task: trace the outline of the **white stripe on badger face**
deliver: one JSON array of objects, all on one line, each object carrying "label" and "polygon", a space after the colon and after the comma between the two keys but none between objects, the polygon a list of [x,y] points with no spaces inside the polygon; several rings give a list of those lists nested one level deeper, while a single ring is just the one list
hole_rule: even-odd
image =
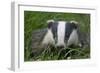
[{"label": "white stripe on badger face", "polygon": [[64,42],[65,32],[65,26],[66,22],[62,21],[60,21],[58,22],[57,33],[58,38],[57,42],[57,46],[63,46],[61,45],[65,46]]},{"label": "white stripe on badger face", "polygon": [[76,45],[78,45],[78,37],[77,30],[74,29],[71,34],[67,43],[67,46],[69,46],[73,44]]}]

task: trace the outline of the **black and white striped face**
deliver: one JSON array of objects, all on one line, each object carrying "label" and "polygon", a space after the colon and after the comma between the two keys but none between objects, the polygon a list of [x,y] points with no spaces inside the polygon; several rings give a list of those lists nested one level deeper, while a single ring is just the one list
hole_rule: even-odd
[{"label": "black and white striped face", "polygon": [[64,47],[69,46],[73,44],[76,45],[78,44],[78,38],[77,27],[77,23],[74,21],[69,22],[63,21],[55,21],[52,20],[48,21],[48,30],[44,38],[42,43],[45,44],[52,44],[57,47],[62,48],[66,48]]}]

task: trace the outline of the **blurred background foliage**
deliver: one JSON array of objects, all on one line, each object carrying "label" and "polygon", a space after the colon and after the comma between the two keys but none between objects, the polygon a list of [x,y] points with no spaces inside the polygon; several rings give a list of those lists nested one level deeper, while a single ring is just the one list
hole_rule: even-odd
[{"label": "blurred background foliage", "polygon": [[[86,33],[90,32],[90,14],[75,13],[62,13],[58,12],[60,13],[54,12],[46,12],[32,11],[24,11],[24,60],[26,61],[30,61],[34,59],[32,58],[31,58],[30,54],[32,50],[31,46],[32,38],[32,31],[36,30],[37,29],[46,28],[47,26],[47,25],[46,21],[51,19],[55,20],[59,21],[57,20],[69,21],[74,20],[78,22],[79,22],[80,28],[80,29],[82,32],[86,32]],[[46,58],[42,56],[44,56],[42,53],[39,57],[38,55],[39,58],[38,59],[44,60],[48,60],[48,56],[51,61],[53,57],[54,60],[55,59],[59,59],[55,57],[57,57],[57,55],[55,55],[51,58],[50,59],[50,55],[52,55],[52,53],[48,55],[46,51],[45,53],[46,53],[45,57],[46,55]],[[82,50],[86,52],[83,53],[87,55],[86,56],[85,58],[89,58],[90,56],[90,49],[84,49]],[[77,59],[78,58],[82,59],[83,56],[82,55],[78,56],[79,55],[73,55],[72,57]],[[79,50],[81,51],[80,48]],[[61,59],[63,59],[62,57]]]}]

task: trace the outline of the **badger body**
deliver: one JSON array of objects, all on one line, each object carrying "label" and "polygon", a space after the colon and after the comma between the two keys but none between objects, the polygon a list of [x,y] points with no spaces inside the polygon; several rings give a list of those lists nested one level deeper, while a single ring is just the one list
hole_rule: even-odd
[{"label": "badger body", "polygon": [[81,43],[79,43],[78,31],[77,33],[78,29],[78,23],[74,21],[67,22],[65,21],[57,21],[49,20],[48,22],[48,26],[47,30],[48,28],[47,32],[44,37],[42,41],[42,45],[48,45],[49,44],[59,48],[64,48],[68,47],[72,45],[79,46],[81,46]]}]

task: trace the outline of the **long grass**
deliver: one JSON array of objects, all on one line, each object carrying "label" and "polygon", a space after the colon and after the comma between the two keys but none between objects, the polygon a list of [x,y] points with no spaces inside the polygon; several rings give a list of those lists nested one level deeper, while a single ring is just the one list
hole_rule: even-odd
[{"label": "long grass", "polygon": [[27,61],[31,61],[46,60],[55,60],[70,59],[83,59],[90,58],[90,48],[66,48],[61,50],[57,50],[57,48],[52,47],[54,48],[52,48],[48,46],[48,48],[45,48],[44,51],[43,51],[38,55],[33,57],[30,55],[32,51],[32,46],[31,48],[32,42],[32,33],[34,30],[43,28],[47,27],[47,25],[46,21],[50,19],[58,20],[69,21],[74,20],[78,22],[79,22],[80,27],[81,31],[86,32],[84,33],[90,32],[90,15],[88,14],[71,13],[63,13],[49,12],[45,12],[29,11],[24,11],[24,38],[25,36],[24,41],[24,60]]}]

